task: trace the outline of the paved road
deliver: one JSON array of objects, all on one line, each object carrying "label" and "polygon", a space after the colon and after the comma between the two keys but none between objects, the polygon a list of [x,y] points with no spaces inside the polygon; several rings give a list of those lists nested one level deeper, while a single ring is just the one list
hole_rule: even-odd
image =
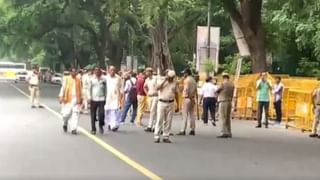
[{"label": "paved road", "polygon": [[[127,125],[123,126],[117,133],[108,132],[103,135],[97,135],[97,137],[113,147],[158,176],[164,179],[241,179],[249,180],[268,179],[294,179],[298,180],[305,179],[320,180],[320,140],[307,138],[307,134],[296,131],[280,129],[255,129],[252,121],[233,121],[233,139],[223,140],[214,138],[219,134],[219,129],[209,126],[205,126],[198,122],[196,136],[172,137],[173,144],[154,144],[152,134],[145,134],[142,129]],[[61,120],[46,109],[31,109],[27,98],[10,85],[0,83],[0,179],[149,179],[146,176],[98,144],[91,138],[81,133],[77,137],[62,133]],[[55,111],[59,112],[60,108],[56,98],[59,90],[59,86],[51,85],[42,85],[41,90],[42,102]],[[90,130],[89,116],[82,115],[80,125],[85,129]],[[178,132],[182,117],[176,114],[173,125],[173,132]],[[15,85],[27,93],[26,86],[22,84]]]}]

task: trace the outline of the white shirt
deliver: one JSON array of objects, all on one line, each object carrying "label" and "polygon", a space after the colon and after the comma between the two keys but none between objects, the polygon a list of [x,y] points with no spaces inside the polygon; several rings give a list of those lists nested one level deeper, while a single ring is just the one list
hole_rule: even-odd
[{"label": "white shirt", "polygon": [[202,86],[201,91],[201,96],[202,94],[204,98],[208,98],[209,97],[213,98],[216,97],[216,92],[218,88],[217,86],[209,82],[209,83],[207,82]]},{"label": "white shirt", "polygon": [[106,100],[105,109],[108,110],[114,110],[119,109],[120,105],[119,102],[120,92],[121,84],[121,80],[119,76],[117,75],[116,75],[113,77],[112,77],[109,75],[106,76],[107,88]]},{"label": "white shirt", "polygon": [[29,84],[32,85],[37,85],[35,86],[39,85],[39,76],[36,74],[32,73],[29,78]]},{"label": "white shirt", "polygon": [[275,84],[273,89],[274,99],[275,97],[275,102],[277,102],[281,100],[282,98],[283,93],[284,89],[284,85],[281,83],[277,84]]},{"label": "white shirt", "polygon": [[132,87],[134,83],[132,80],[133,79],[130,79],[125,81],[125,85],[123,89],[123,93],[125,94],[125,99],[127,100],[129,92]]}]

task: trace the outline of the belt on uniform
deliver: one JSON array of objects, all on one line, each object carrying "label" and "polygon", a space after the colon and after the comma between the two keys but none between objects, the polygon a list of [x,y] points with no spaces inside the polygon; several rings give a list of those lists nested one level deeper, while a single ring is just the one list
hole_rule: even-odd
[{"label": "belt on uniform", "polygon": [[30,84],[31,87],[38,87],[38,85],[34,85]]},{"label": "belt on uniform", "polygon": [[160,102],[167,103],[173,103],[175,101],[173,100],[167,100],[159,99]]},{"label": "belt on uniform", "polygon": [[154,95],[147,95],[150,97],[157,97],[159,95],[156,94],[152,94]]},{"label": "belt on uniform", "polygon": [[195,97],[183,97],[186,99],[193,99]]}]

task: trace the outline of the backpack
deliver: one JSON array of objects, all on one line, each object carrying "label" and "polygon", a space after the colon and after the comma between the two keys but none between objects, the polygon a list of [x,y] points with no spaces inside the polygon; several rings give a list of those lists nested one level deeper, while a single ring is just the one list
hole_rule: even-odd
[{"label": "backpack", "polygon": [[129,91],[128,94],[128,99],[130,103],[134,103],[137,102],[137,89],[135,84],[130,80],[130,81],[132,85],[132,86]]}]

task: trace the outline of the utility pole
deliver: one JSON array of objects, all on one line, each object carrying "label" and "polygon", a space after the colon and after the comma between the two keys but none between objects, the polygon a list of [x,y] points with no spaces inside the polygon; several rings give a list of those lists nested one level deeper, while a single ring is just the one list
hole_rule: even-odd
[{"label": "utility pole", "polygon": [[210,26],[211,16],[210,18],[211,14],[211,0],[208,0],[208,16],[207,14],[208,18],[207,16],[208,23],[207,21],[208,32],[207,47],[207,58],[209,61],[210,57],[210,52],[211,36],[211,24]]}]

